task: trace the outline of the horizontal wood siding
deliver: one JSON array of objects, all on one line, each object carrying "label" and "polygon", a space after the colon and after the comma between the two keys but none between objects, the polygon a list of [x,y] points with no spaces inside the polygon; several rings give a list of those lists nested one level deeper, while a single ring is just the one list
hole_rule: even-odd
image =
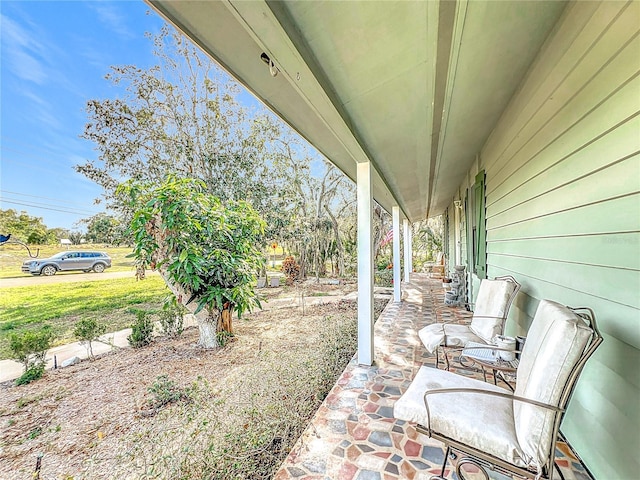
[{"label": "horizontal wood siding", "polygon": [[637,478],[640,467],[640,228],[640,2],[573,2],[567,8],[481,152],[480,165],[487,173],[487,276],[512,274],[523,284],[522,292],[513,307],[507,329],[508,334],[525,334],[541,298],[549,298],[571,306],[588,306],[594,309],[605,340],[581,378],[561,429],[597,478],[615,479]]}]

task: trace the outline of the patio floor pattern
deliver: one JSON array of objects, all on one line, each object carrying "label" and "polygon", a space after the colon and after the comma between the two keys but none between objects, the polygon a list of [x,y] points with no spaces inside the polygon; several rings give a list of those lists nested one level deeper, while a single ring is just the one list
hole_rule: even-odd
[{"label": "patio floor pattern", "polygon": [[[393,404],[408,387],[419,367],[423,365],[435,366],[435,357],[426,352],[417,335],[418,330],[428,324],[436,322],[435,307],[443,305],[444,293],[440,281],[431,279],[426,274],[413,274],[410,283],[403,285],[403,300],[400,304],[390,301],[375,325],[375,364],[370,367],[358,365],[355,357],[349,364],[276,474],[274,480],[302,479],[307,480],[422,480],[440,474],[444,453],[443,444],[417,432],[412,424],[393,418]],[[592,480],[591,476],[565,443],[557,442],[556,464],[560,467],[565,480]],[[438,309],[438,317],[452,316],[454,321],[463,321],[461,309]],[[454,368],[455,360],[451,366],[456,373],[482,378],[480,372],[472,369]],[[450,480],[459,478],[448,463],[445,473]],[[493,480],[509,478],[494,472],[489,472]]]}]

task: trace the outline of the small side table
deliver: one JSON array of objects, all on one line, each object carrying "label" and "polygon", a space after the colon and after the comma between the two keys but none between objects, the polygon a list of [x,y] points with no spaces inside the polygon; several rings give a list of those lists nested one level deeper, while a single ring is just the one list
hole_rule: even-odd
[{"label": "small side table", "polygon": [[497,381],[498,375],[513,392],[514,389],[512,384],[515,380],[514,375],[517,370],[519,364],[519,360],[508,361],[502,360],[499,356],[499,350],[496,350],[494,346],[473,342],[469,342],[462,351],[460,357],[460,362],[463,366],[468,367],[473,365],[464,364],[465,360],[470,360],[473,364],[477,364],[482,370],[484,381],[487,382],[486,371],[488,369],[492,370],[494,384],[497,385]]}]

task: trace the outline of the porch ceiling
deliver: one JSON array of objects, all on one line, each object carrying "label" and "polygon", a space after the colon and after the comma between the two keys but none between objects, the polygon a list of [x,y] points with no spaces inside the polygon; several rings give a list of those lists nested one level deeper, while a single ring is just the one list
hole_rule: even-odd
[{"label": "porch ceiling", "polygon": [[[352,179],[356,179],[356,163],[370,161],[374,166],[374,198],[387,210],[397,203],[411,222],[441,213],[448,204],[566,4],[558,1],[353,1],[294,1],[272,2],[239,0],[202,2],[196,1],[147,0],[151,6],[191,39]],[[280,73],[274,78],[260,57],[264,51],[274,62]]]}]

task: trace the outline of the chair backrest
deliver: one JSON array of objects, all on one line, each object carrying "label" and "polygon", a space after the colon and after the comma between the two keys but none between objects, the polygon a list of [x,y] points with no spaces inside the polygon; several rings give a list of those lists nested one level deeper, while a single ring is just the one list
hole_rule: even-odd
[{"label": "chair backrest", "polygon": [[[588,309],[573,309],[548,300],[541,300],[527,335],[517,372],[515,395],[524,398],[565,409],[579,375],[585,363],[603,339],[597,329],[593,312]],[[540,469],[550,469],[557,435],[563,413],[519,401],[514,401],[514,416],[516,433],[520,446],[532,465]]]},{"label": "chair backrest", "polygon": [[520,284],[511,276],[504,276],[493,279],[482,279],[473,311],[473,316],[470,327],[473,332],[488,343],[492,343],[494,336],[503,334],[504,326],[511,305],[520,288]]}]

